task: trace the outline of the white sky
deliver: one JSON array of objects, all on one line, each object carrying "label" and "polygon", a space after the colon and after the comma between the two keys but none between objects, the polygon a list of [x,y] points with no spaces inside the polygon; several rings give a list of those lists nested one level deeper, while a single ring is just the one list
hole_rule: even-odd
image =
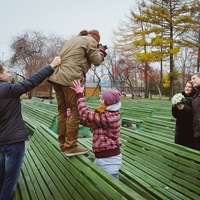
[{"label": "white sky", "polygon": [[134,6],[134,0],[0,0],[1,11],[0,12],[0,60],[8,59],[11,53],[9,47],[12,41],[12,38],[23,33],[27,30],[35,30],[40,31],[47,35],[51,33],[55,34],[59,36],[68,38],[73,35],[77,35],[82,30],[99,29],[101,36],[101,43],[110,46],[112,39],[113,31],[116,30],[121,20],[127,21],[126,15],[130,15],[130,8]]}]

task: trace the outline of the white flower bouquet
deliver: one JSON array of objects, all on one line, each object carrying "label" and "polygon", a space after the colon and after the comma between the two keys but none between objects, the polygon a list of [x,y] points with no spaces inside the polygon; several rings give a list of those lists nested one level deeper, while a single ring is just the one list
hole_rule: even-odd
[{"label": "white flower bouquet", "polygon": [[172,105],[174,105],[174,106],[180,103],[184,103],[186,100],[182,93],[179,93],[175,94],[172,98]]}]

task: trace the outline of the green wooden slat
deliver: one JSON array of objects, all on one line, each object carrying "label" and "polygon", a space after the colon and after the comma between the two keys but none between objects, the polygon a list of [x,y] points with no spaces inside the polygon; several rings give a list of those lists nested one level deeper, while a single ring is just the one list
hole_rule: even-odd
[{"label": "green wooden slat", "polygon": [[[144,199],[134,191],[129,188],[127,188],[127,186],[123,184],[114,178],[106,172],[100,168],[95,165],[94,163],[89,160],[84,156],[76,156],[78,157],[74,157],[73,163],[75,162],[74,160],[80,164],[78,165],[84,165],[80,168],[84,170],[83,166],[86,166],[90,168],[90,172],[91,170],[93,172],[101,178],[100,180],[103,180],[103,183],[99,184],[101,183],[98,184],[103,190],[107,192],[109,196],[111,196],[112,199],[115,199],[115,195],[120,196],[122,195],[128,199],[129,199],[132,197],[134,199]],[[90,179],[93,180],[93,175],[90,173],[83,172],[85,173],[83,174],[87,174]],[[110,186],[113,188],[109,189],[109,187]],[[95,179],[95,183],[96,181],[98,179]]]},{"label": "green wooden slat", "polygon": [[[160,155],[155,155],[157,154],[152,153],[152,156],[150,151],[148,151],[144,152],[143,149],[139,148],[138,149],[135,145],[134,148],[137,152],[136,153],[132,152],[129,155],[127,154],[126,158],[129,157],[129,160],[132,161],[132,155],[136,155],[135,154],[147,162],[147,166],[149,166],[151,162],[152,163],[158,167],[158,169],[155,169],[159,172],[160,170],[160,174],[165,174],[164,172],[166,172],[173,174],[175,173],[177,177],[182,178],[184,177],[184,179],[199,186],[200,183],[195,175],[196,169],[195,171],[190,168],[185,168],[185,170],[182,169],[180,167],[180,165],[177,161],[177,163],[174,161],[169,163],[167,159]],[[193,177],[189,175],[187,175],[188,170],[191,170],[191,174],[192,172],[194,175]],[[181,169],[182,171],[182,172],[178,170],[180,170]],[[196,175],[198,175],[197,172]],[[163,169],[164,171],[163,173]]]},{"label": "green wooden slat", "polygon": [[[159,148],[157,153],[151,151],[151,148],[153,148],[153,145],[147,145],[141,142],[139,148],[137,148],[137,155],[139,150],[140,154],[141,152],[141,157],[147,155],[147,158],[144,159],[146,160],[148,159],[151,163],[151,161],[156,159],[158,161],[165,164],[165,165],[161,165],[158,167],[162,167],[166,169],[164,170],[170,170],[171,168],[168,167],[171,167],[174,169],[182,171],[185,175],[186,174],[188,173],[191,177],[191,175],[196,178],[200,175],[198,171],[190,167],[198,164],[193,163],[192,161],[190,166],[189,164],[189,168],[185,166],[182,166],[183,161],[184,159],[171,153],[163,155],[164,154],[159,154]],[[128,149],[136,149],[136,145],[134,146]],[[186,161],[188,162],[189,161],[185,159],[185,161]],[[164,167],[166,166],[169,168],[166,168]],[[148,151],[145,150],[148,149]],[[182,160],[182,162],[179,161]],[[139,143],[138,141],[137,143]],[[147,149],[144,149],[145,148]],[[155,165],[155,162],[154,163]]]},{"label": "green wooden slat", "polygon": [[[167,182],[170,182],[170,180],[165,179],[161,182],[158,178],[158,175],[155,179],[156,174],[157,173],[152,170],[148,170],[148,167],[146,167],[140,163],[138,162],[132,162],[135,164],[132,166],[127,164],[127,163],[121,168],[127,170],[131,176],[134,176],[134,181],[137,180],[139,184],[146,188],[146,191],[148,191],[152,193],[162,199],[168,198],[173,199],[178,199],[170,193],[165,192],[167,193],[164,194],[160,193],[160,188],[162,188],[166,186]],[[149,171],[153,172],[151,173],[153,174],[149,174]],[[162,178],[164,177],[159,177]]]},{"label": "green wooden slat", "polygon": [[[80,174],[80,171],[77,171],[75,167],[74,169],[74,166],[70,166],[75,170],[75,174],[74,172],[75,176],[72,180],[71,178],[71,184],[75,186],[76,187],[78,185],[77,182],[78,177],[81,176],[82,177]],[[88,181],[88,184],[84,184],[84,188],[86,186],[87,188],[89,183]],[[82,194],[82,196],[85,191],[85,188],[82,192],[80,191]],[[88,198],[92,196],[90,193]],[[66,158],[62,156],[62,159],[64,159]],[[81,189],[80,187],[79,190],[76,191],[82,190]],[[69,162],[67,164],[69,167]],[[92,185],[89,186],[92,187],[94,186]],[[85,194],[83,197],[86,195],[87,195],[89,194]],[[73,180],[75,180],[74,182],[73,184]],[[61,156],[60,152],[59,155]],[[83,180],[83,182],[85,178],[83,177],[84,178]],[[71,169],[68,170],[71,171]],[[76,188],[73,189],[76,190]],[[93,188],[89,188],[91,189]]]},{"label": "green wooden slat", "polygon": [[35,171],[34,172],[38,182],[39,182],[40,188],[46,200],[47,199],[55,199],[52,196],[51,190],[48,184],[52,184],[51,181],[48,176],[45,170],[42,166],[39,159],[41,158],[37,156],[39,155],[33,151],[32,143],[31,145],[31,149],[30,147],[29,152],[32,158],[33,162],[31,164],[33,169],[34,167],[35,169]]},{"label": "green wooden slat", "polygon": [[[182,171],[184,168],[185,172],[188,172],[188,170],[191,174],[187,175],[186,176],[183,170],[183,173],[180,173],[179,178],[183,178],[180,176],[186,177],[186,180],[195,181],[193,182],[197,185],[199,185],[199,181],[195,178],[196,179],[192,178],[191,173],[192,174],[194,174],[194,176],[199,176],[197,175],[199,174],[195,172],[197,172],[196,169],[191,169],[187,167],[182,167]],[[173,163],[171,164],[175,165],[177,157],[172,155],[174,155],[174,153],[170,152],[165,154],[167,155],[167,158],[164,157],[163,156],[161,161],[165,163],[168,162],[168,164]],[[185,195],[183,195],[179,192],[175,192],[177,191],[171,188],[168,188],[168,192],[169,191],[174,193],[174,195],[178,195],[180,196],[175,198],[181,198]],[[182,159],[184,158],[179,158],[177,165],[181,166],[180,165],[179,163],[181,159],[181,163],[185,164],[185,161],[188,165],[188,160]],[[194,164],[194,165],[196,168],[200,166],[190,161],[189,162],[189,166],[191,166]],[[159,153],[160,149],[160,147],[156,147],[157,152]],[[149,143],[150,144],[146,143],[151,147],[152,147],[152,143],[147,140]],[[125,155],[123,153],[123,161],[127,162],[125,159]],[[147,147],[143,146],[143,145],[142,141],[140,147],[141,145],[144,149]],[[130,159],[132,159],[133,154],[130,154]],[[189,193],[191,196],[194,194],[189,191]],[[163,165],[165,169],[163,170],[166,170],[166,165]],[[194,190],[196,186],[196,189],[199,187],[195,185]],[[124,142],[127,138],[126,136],[124,139]],[[173,158],[172,159],[170,162],[169,158]],[[160,166],[158,166],[157,169],[158,171]],[[144,152],[150,152],[145,150],[144,150]],[[156,154],[151,155],[155,157]],[[172,200],[174,198],[173,194],[172,196]],[[130,135],[129,134],[128,138],[129,140]],[[134,144],[131,144],[131,146],[134,146]],[[150,155],[147,155],[147,159],[148,157]],[[165,171],[164,171],[161,173],[165,173]],[[151,159],[151,156],[148,158]],[[197,197],[195,193],[194,196],[196,196]],[[188,191],[187,189],[186,194]],[[84,143],[84,142],[85,141],[81,142]],[[158,159],[157,156],[156,159]],[[177,172],[176,176],[178,174]],[[189,179],[187,178],[188,176],[189,178]],[[176,187],[175,184],[174,187]],[[159,189],[162,190],[162,188]],[[187,198],[186,195],[185,198]],[[171,177],[173,178],[172,175]],[[131,132],[130,134],[132,134]],[[159,164],[161,165],[163,164]],[[141,165],[140,167],[142,167]],[[172,167],[171,169],[173,169]],[[127,143],[126,144],[127,146]],[[181,191],[181,188],[180,189]]]},{"label": "green wooden slat", "polygon": [[[157,160],[160,157],[156,156],[155,151],[155,147],[154,149],[154,153],[153,151],[151,157],[150,155],[151,151],[153,148],[153,147],[152,143],[147,145],[143,142],[138,140],[133,140],[134,142],[132,146],[132,143],[129,147],[130,154],[130,160],[133,159],[133,155],[135,154],[139,156],[138,157],[139,159],[143,157],[143,159],[145,162],[148,160],[154,164],[154,166],[156,162],[155,157],[156,157]],[[195,192],[199,191],[199,187],[192,184],[187,181],[182,180],[182,179],[187,172],[191,170],[190,168],[185,168],[184,174],[183,172],[181,175],[181,177],[175,177],[178,175],[171,177],[170,181],[172,180],[185,187],[189,188],[189,190],[181,187],[183,186],[175,185],[172,182],[173,187],[177,188],[186,195],[188,194],[191,195],[195,196],[196,194],[189,191],[190,190]],[[150,169],[148,168],[152,169],[154,167],[150,163],[145,163],[143,167],[148,166],[145,171],[145,173]],[[143,150],[143,152],[139,153],[138,151],[135,153],[134,154],[133,149],[134,147],[137,151],[137,148],[138,143],[141,143],[139,149]],[[169,165],[168,160],[165,160],[161,159],[161,161],[168,165]],[[161,169],[160,174],[160,175],[164,174],[167,178],[167,175],[164,170],[163,172]],[[159,172],[160,168],[163,165],[160,165],[155,171],[156,173]],[[177,168],[174,173],[180,168],[180,164],[178,161],[177,166]],[[199,177],[199,173],[196,171],[192,170],[192,172],[197,174],[198,173],[198,176],[195,177]],[[172,158],[173,156],[170,152],[168,156],[168,158],[170,157]],[[154,173],[151,171],[150,170],[149,175],[151,175]],[[199,182],[196,178],[195,180],[197,184],[197,180],[199,186]],[[175,160],[170,164],[174,163],[173,164],[177,162]],[[145,153],[149,153],[148,154],[145,158]],[[157,153],[159,154],[160,150],[159,148]],[[159,179],[163,180],[163,177]],[[148,151],[144,150],[147,149],[148,149]],[[165,152],[165,156],[167,155]],[[137,159],[137,163],[139,162]],[[140,167],[142,166],[138,166],[136,167]],[[176,167],[175,164],[174,167]],[[131,149],[132,147],[132,150],[130,150]]]},{"label": "green wooden slat", "polygon": [[45,182],[47,186],[48,187],[52,194],[52,198],[63,199],[65,199],[64,198],[63,194],[68,195],[67,191],[66,190],[62,184],[58,179],[58,178],[54,173],[50,167],[47,161],[51,159],[52,158],[48,158],[48,155],[44,155],[44,158],[40,151],[40,145],[37,145],[37,144],[34,140],[31,144],[31,145],[34,150],[34,151],[38,158],[40,163],[37,163],[41,166],[38,166],[41,174],[42,175]]},{"label": "green wooden slat", "polygon": [[164,134],[160,132],[146,130],[141,129],[137,131],[139,134],[143,134],[148,135],[154,137],[158,139],[162,142],[163,141],[172,143],[173,141],[174,143],[174,137],[170,137],[168,134]]},{"label": "green wooden slat", "polygon": [[[175,178],[175,174],[171,174],[159,168],[159,166],[155,166],[152,164],[155,161],[152,157],[152,163],[149,162],[144,159],[149,157],[142,156],[144,157],[142,159],[141,155],[143,155],[137,152],[137,156],[130,158],[129,162],[125,162],[125,167],[130,163],[128,167],[129,171],[140,174],[140,178],[147,182],[151,185],[155,185],[155,187],[159,190],[163,188],[168,187],[169,189],[164,191],[166,191],[166,195],[171,196],[172,194],[172,190],[177,191],[182,191],[180,192],[179,193],[179,198],[183,196],[182,194],[191,196],[196,196],[198,195],[191,191],[198,191],[198,187],[187,182],[179,178]],[[176,199],[176,198],[172,196],[171,199]],[[185,188],[193,189],[189,190]],[[137,172],[137,169],[141,169],[139,170]],[[147,180],[147,176],[148,174],[148,178]],[[149,182],[150,180],[153,182]],[[180,185],[184,185],[183,187]],[[177,193],[178,195],[178,192],[174,192]],[[132,159],[133,161],[130,160]]]},{"label": "green wooden slat", "polygon": [[139,130],[148,131],[156,134],[154,136],[156,137],[157,136],[156,133],[159,134],[165,135],[167,137],[168,135],[171,136],[172,139],[174,136],[174,130],[164,129],[166,128],[159,127],[156,125],[143,124],[141,125]]},{"label": "green wooden slat", "polygon": [[[88,200],[89,199],[96,199],[98,197],[99,199],[99,189],[94,186],[94,185],[87,181],[85,177],[81,174],[80,175],[81,171],[76,170],[75,175],[75,176],[71,178],[71,182],[70,184],[74,186],[73,190],[71,192],[73,196],[74,191],[80,192],[83,197],[82,197],[84,200],[86,196]],[[94,197],[93,195],[96,193],[98,193],[98,196]],[[77,181],[79,182],[81,178],[82,181],[80,182],[82,183],[77,183]],[[66,158],[62,156],[62,159],[64,159]],[[89,187],[89,191],[86,191],[86,189],[88,189]],[[69,167],[69,162],[67,164]],[[70,166],[73,168],[74,168],[74,166]],[[80,188],[83,187],[84,187],[84,189]],[[102,198],[103,199],[104,199],[103,195]],[[69,169],[70,171],[72,170],[70,169]]]},{"label": "green wooden slat", "polygon": [[[42,109],[42,107],[46,104],[42,103],[40,104],[43,106],[36,106],[32,104],[23,104],[22,109],[23,114],[25,111],[26,113],[26,115],[31,117],[33,119],[31,120],[36,119],[36,121],[37,122],[33,123],[39,125],[37,121],[38,119],[40,124],[41,122],[48,126],[50,128],[52,125],[56,116],[57,116],[57,113],[49,111],[49,110]],[[34,122],[30,122],[32,123]]]},{"label": "green wooden slat", "polygon": [[[163,156],[163,160],[164,159],[165,156],[167,160],[164,160],[162,161],[165,162],[169,165],[173,165],[172,166],[177,162],[177,157],[178,159],[178,165],[182,164],[182,170],[185,170],[185,173],[187,173],[191,175],[192,176],[199,177],[199,171],[198,173],[199,165],[199,164],[191,159],[189,161],[188,157],[183,157],[183,155],[179,155],[179,157],[176,156],[177,153],[181,151],[174,148],[174,151],[169,151],[164,150],[162,146],[160,147],[156,146],[157,143],[154,141],[150,142],[149,140],[148,143],[143,143],[142,141],[138,140],[133,140],[135,144],[140,145],[141,148],[151,149],[156,152],[158,156],[159,154]],[[196,156],[192,154],[190,154],[190,159],[191,157],[192,155],[192,159]],[[151,153],[148,151],[144,151],[144,153]],[[127,147],[129,145],[126,145],[126,149]],[[170,146],[167,147],[170,149]],[[133,145],[131,144],[130,144],[131,146]],[[157,155],[152,155],[155,156]]]},{"label": "green wooden slat", "polygon": [[[48,173],[54,183],[60,192],[63,197],[67,198],[71,198],[72,191],[75,189],[72,186],[71,188],[71,184],[70,180],[67,179],[67,176],[69,179],[69,172],[65,170],[63,166],[62,166],[65,159],[62,160],[62,162],[57,161],[57,159],[53,153],[51,151],[49,147],[49,143],[44,141],[44,138],[40,137],[38,137],[33,141],[35,146],[39,150],[41,155],[45,158],[45,162],[43,161],[42,163],[45,169]],[[41,136],[38,134],[42,133],[37,130],[36,133],[35,131],[36,136]],[[72,175],[70,179],[73,180],[74,178]],[[48,154],[44,151],[48,151]],[[79,198],[81,199],[80,195]],[[60,155],[61,157],[63,156],[61,155]]]},{"label": "green wooden slat", "polygon": [[[174,153],[168,152],[163,152],[162,154],[162,149],[153,145],[153,141],[151,144],[145,143],[142,141],[138,140],[136,141],[135,139],[134,144],[135,145],[131,144],[126,144],[126,147],[124,148],[129,148],[129,149],[133,148],[137,145],[139,146],[141,151],[143,151],[144,154],[150,154],[147,156],[152,157],[153,157],[159,160],[160,160],[168,165],[176,168],[176,166],[180,166],[180,163],[185,165],[185,162],[189,161],[186,159],[188,158],[183,159],[185,158],[177,157]],[[197,176],[198,174],[197,170],[192,168],[184,167],[183,165],[182,170],[183,170],[187,173],[189,173],[194,176]],[[189,166],[190,167],[194,166],[197,168],[198,168],[198,164],[191,162]],[[153,151],[146,151],[147,149]],[[179,161],[181,160],[182,162]]]},{"label": "green wooden slat", "polygon": [[24,177],[23,180],[25,181],[27,190],[29,194],[29,196],[34,197],[32,198],[36,200],[38,199],[36,193],[35,189],[34,191],[34,186],[30,178],[25,165],[27,164],[24,163],[22,168],[22,172]]},{"label": "green wooden slat", "polygon": [[32,163],[32,168],[36,168],[31,170],[33,171],[31,172],[35,173],[36,178],[40,188],[39,188],[37,192],[39,197],[40,194],[42,195],[40,197],[46,199],[55,199],[52,196],[51,192],[48,186],[45,181],[46,177],[44,178],[43,174],[43,170],[40,165],[40,162],[32,149],[30,149],[29,152],[33,160]]},{"label": "green wooden slat", "polygon": [[[69,165],[69,163],[64,162],[66,161],[64,157],[59,153],[55,151],[52,147],[49,147],[48,151],[53,151],[56,157],[51,157],[55,163],[59,166],[60,172],[59,172],[61,176],[62,176],[60,180],[61,180],[63,184],[66,188],[66,192],[67,191],[73,196],[68,199],[82,199],[82,198],[74,188],[72,185],[72,182],[74,182],[74,177],[71,173],[72,170],[76,175],[77,177],[77,171],[72,169]],[[61,158],[60,160],[58,159],[57,161],[57,156]],[[50,152],[47,153],[51,156]],[[48,145],[48,143],[45,143],[45,145]],[[42,141],[40,140],[40,145]],[[76,180],[75,183],[76,185]],[[67,199],[67,196],[66,197]]]},{"label": "green wooden slat", "polygon": [[146,122],[154,124],[160,125],[164,128],[166,128],[166,127],[174,129],[175,127],[175,122],[166,121],[158,119],[150,118],[148,117],[144,119],[144,122]]},{"label": "green wooden slat", "polygon": [[[146,124],[143,123],[140,127],[141,130],[152,131],[152,132],[155,131],[153,132],[158,133],[161,132],[159,133],[164,135],[165,133],[167,137],[168,133],[170,136],[174,136],[174,130],[170,130],[162,127],[158,127],[157,125],[149,124],[146,123]],[[155,137],[157,136],[156,134]]]},{"label": "green wooden slat", "polygon": [[21,176],[19,180],[18,185],[20,192],[20,199],[23,200],[27,200],[31,199],[29,196],[28,192],[26,188],[26,183],[25,185],[23,173],[21,173]]},{"label": "green wooden slat", "polygon": [[[113,190],[112,188],[110,189],[107,188],[111,186],[114,187],[114,186],[111,181],[111,183],[109,183],[110,178],[106,176],[110,176],[111,175],[109,175],[101,169],[99,170],[102,170],[98,173],[95,170],[95,174],[91,174],[91,171],[92,173],[94,169],[96,170],[96,165],[85,157],[86,156],[79,156],[71,158],[70,157],[70,162],[71,160],[73,164],[76,165],[76,166],[83,175],[87,174],[88,178],[90,178],[92,182],[96,174],[99,174],[99,176],[102,176],[103,173],[105,173],[105,175],[104,179],[102,179],[103,182],[97,184],[99,188],[102,185],[101,191],[105,191],[103,190],[108,191],[112,193],[108,195],[108,196],[112,195],[116,195],[112,198],[118,197],[122,194],[119,194],[122,193],[123,195],[123,187],[117,187],[117,190],[121,190],[120,193],[119,192],[115,190],[112,192]],[[131,195],[127,197],[133,196],[132,197],[137,194],[135,194],[133,195],[133,191],[131,191]],[[87,179],[82,176],[79,176],[79,178],[83,178],[83,181]],[[125,195],[126,197],[125,192],[126,194],[128,189],[127,187],[124,193],[124,197]],[[88,167],[92,167],[92,169],[88,169]],[[111,176],[111,180],[112,179],[116,180],[115,179]],[[93,183],[91,184],[96,184],[96,181]],[[103,189],[104,186],[107,190]],[[104,184],[106,184],[107,185],[105,187]],[[106,178],[107,180],[105,180],[105,176]],[[85,160],[82,159],[86,158],[85,159]],[[90,163],[91,165],[88,164]],[[117,179],[116,181],[118,182]],[[93,191],[92,194],[94,193]],[[84,160],[84,164],[83,162]],[[77,159],[79,160],[76,160]],[[90,189],[91,191],[91,188]],[[106,181],[106,183],[105,182]]]},{"label": "green wooden slat", "polygon": [[174,136],[168,133],[166,133],[159,131],[150,129],[148,128],[142,127],[136,130],[139,134],[151,135],[149,136],[156,138],[157,138],[164,141],[172,143],[174,143]]},{"label": "green wooden slat", "polygon": [[[148,200],[156,200],[158,199],[158,195],[157,197],[154,193],[151,193],[151,191],[147,191],[144,186],[145,185],[142,185],[138,184],[137,179],[137,177],[136,177],[128,171],[125,169],[123,169],[123,166],[122,166],[119,172],[120,176],[120,181],[122,181],[126,186],[130,188],[134,191],[141,195],[143,197],[147,199]],[[130,177],[129,175],[130,173]],[[145,182],[144,184],[146,184]]]},{"label": "green wooden slat", "polygon": [[[16,187],[15,192],[13,198],[13,200],[17,200],[21,199],[20,191],[19,186],[19,182]],[[21,173],[20,172],[20,176],[19,180],[23,178]]]},{"label": "green wooden slat", "polygon": [[[161,154],[165,154],[167,152],[175,153],[179,155],[179,154],[190,160],[192,160],[195,162],[199,163],[199,159],[200,153],[199,151],[196,151],[192,149],[183,147],[182,148],[175,144],[172,144],[168,142],[162,141],[162,144],[160,140],[154,137],[148,135],[142,134],[138,134],[137,132],[121,127],[121,133],[124,134],[129,138],[129,137],[135,140],[135,139],[143,141],[150,145],[153,144],[158,147]],[[191,162],[187,162],[191,164]],[[192,159],[191,157],[192,154]],[[184,164],[186,164],[185,162]],[[195,167],[194,165],[193,167]],[[198,167],[197,169],[199,169]],[[183,150],[185,151],[182,151]]]},{"label": "green wooden slat", "polygon": [[[79,176],[76,177],[77,181],[80,181],[81,178],[81,183],[79,184],[83,185],[81,186],[86,188],[83,190],[81,190],[80,185],[77,184],[77,182],[73,185],[78,188],[73,188],[76,190],[81,192],[84,198],[87,196],[87,200],[88,198],[90,199],[94,199],[99,198],[100,193],[99,195],[100,190],[99,192],[99,190],[100,189],[95,187],[94,189],[94,184],[92,183],[87,181],[87,183],[85,183],[87,179],[86,180],[86,176],[85,178],[83,173],[82,175],[82,167],[78,166],[75,166],[80,168],[77,174],[77,172],[75,173]],[[97,196],[94,196],[95,193],[99,194]],[[103,199],[106,198],[102,196],[101,198]],[[87,189],[88,189],[90,190],[86,192]]]},{"label": "green wooden slat", "polygon": [[[32,196],[35,198],[33,199],[37,199],[41,200],[46,198],[45,197],[41,189],[41,186],[45,187],[44,186],[44,181],[43,181],[37,168],[34,164],[34,160],[33,160],[35,156],[33,158],[33,151],[31,151],[31,147],[29,147],[26,151],[24,162],[24,164],[27,169],[27,173],[29,174],[30,180],[32,182],[28,183],[27,184],[27,189],[28,187],[30,191],[32,191],[30,195]],[[35,196],[33,195],[37,195],[37,197],[34,197]],[[30,155],[32,152],[32,156]],[[27,181],[27,177],[25,180]],[[22,170],[24,171],[23,168]],[[34,193],[36,194],[31,194]]]},{"label": "green wooden slat", "polygon": [[[152,177],[147,175],[143,170],[142,165],[137,165],[139,166],[132,170],[128,167],[131,167],[129,166],[122,165],[120,172],[121,174],[126,176],[126,178],[122,179],[126,184],[127,180],[131,182],[131,184],[135,183],[135,185],[130,185],[131,188],[135,190],[136,187],[136,192],[143,193],[144,190],[146,192],[144,193],[151,194],[153,197],[157,199],[167,199],[170,197],[166,194],[162,194],[158,189],[158,185],[157,187],[155,187],[156,181]],[[163,185],[162,185],[163,187],[165,186]],[[175,200],[175,199],[176,198],[172,199]],[[160,186],[161,188],[161,185]]]},{"label": "green wooden slat", "polygon": [[[166,124],[167,128],[163,128],[159,119],[159,114],[162,114],[157,107],[159,107],[156,101],[151,103],[155,103],[154,107],[143,101],[134,102],[130,100],[130,104],[128,103],[129,108],[123,110],[126,112],[132,117],[131,112],[136,111],[134,115],[143,120],[143,128],[136,132],[121,128],[121,140],[123,144],[121,147],[123,155],[123,164],[120,170],[120,180],[127,184],[129,189],[136,189],[137,194],[145,194],[144,198],[148,197],[154,199],[195,199],[200,196],[191,191],[197,191],[199,186],[199,182],[197,178],[200,176],[199,167],[199,158],[200,154],[187,148],[173,144],[173,125],[175,120],[172,120],[170,114],[171,104],[169,104],[169,110],[166,110],[166,115],[160,115],[160,118],[168,120]],[[71,184],[76,188],[74,192],[78,191],[78,184],[83,189],[85,184],[89,184],[93,183],[92,177],[94,177],[99,181],[97,187],[101,187],[95,192],[95,197],[98,196],[99,190],[102,190],[104,198],[108,199],[113,197],[116,198],[120,198],[124,196],[128,197],[114,185],[117,185],[107,176],[105,172],[101,174],[90,160],[83,156],[79,156],[68,159],[59,154],[59,148],[57,140],[57,135],[53,134],[43,127],[40,132],[40,136],[46,139],[41,141],[41,137],[36,137],[39,139],[36,144],[43,143],[41,149],[43,149],[41,156],[45,152],[52,157],[52,151],[50,154],[50,145],[52,150],[56,152],[55,157],[57,162],[62,162],[63,158],[69,161],[62,166],[69,165],[67,170],[71,177],[74,177]],[[40,102],[36,106],[35,102],[34,105],[30,106],[31,113],[29,117],[35,116],[36,124],[39,117],[44,118],[39,122],[49,124],[50,123],[49,119],[45,119],[45,115],[48,111],[47,105],[43,106]],[[92,144],[92,139],[79,141],[82,146],[91,148]],[[141,114],[144,109],[150,111],[154,111],[154,116],[147,117],[146,113]],[[111,191],[103,193],[106,187],[105,180],[110,183]],[[87,155],[94,159],[94,155],[91,150]],[[55,168],[59,166],[53,160],[52,163]],[[50,112],[57,112],[54,106]],[[96,107],[96,102],[91,106]],[[28,112],[28,105],[25,111]],[[42,113],[38,115],[38,114],[41,109]],[[60,171],[54,170],[57,174]],[[117,195],[118,192],[124,195]],[[87,189],[85,189],[88,196],[89,197]],[[116,195],[111,192],[116,191]],[[124,190],[123,185],[120,187]]]}]

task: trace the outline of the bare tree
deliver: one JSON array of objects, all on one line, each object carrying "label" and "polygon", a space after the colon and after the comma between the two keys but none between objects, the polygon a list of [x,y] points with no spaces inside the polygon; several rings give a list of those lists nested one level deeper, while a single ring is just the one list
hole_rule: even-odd
[{"label": "bare tree", "polygon": [[[58,55],[60,50],[64,43],[63,39],[59,37],[51,35],[48,37],[43,34],[43,33],[36,31],[26,31],[26,32],[21,34],[21,35],[14,37],[11,47],[13,54],[11,58],[11,64],[13,65],[24,66],[26,72],[25,77],[28,77],[44,65],[51,62],[52,59],[57,55]],[[46,81],[46,85],[43,90],[48,90],[50,97],[52,92],[52,87]],[[37,88],[35,88],[33,94],[34,97],[36,94]],[[42,83],[41,85],[38,87],[42,87]]]}]

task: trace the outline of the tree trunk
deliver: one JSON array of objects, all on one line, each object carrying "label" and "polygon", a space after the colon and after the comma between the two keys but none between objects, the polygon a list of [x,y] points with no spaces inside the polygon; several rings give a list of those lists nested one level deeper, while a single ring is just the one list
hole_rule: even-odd
[{"label": "tree trunk", "polygon": [[148,85],[148,64],[149,63],[145,62],[145,72],[144,70],[145,78],[145,98],[149,98],[149,94]]},{"label": "tree trunk", "polygon": [[173,58],[173,54],[170,54],[170,89],[169,100],[171,100],[173,95],[174,95],[174,78],[173,74],[174,70]]},{"label": "tree trunk", "polygon": [[159,95],[159,99],[162,100],[162,94],[158,84],[156,84],[156,86],[158,90]]}]

